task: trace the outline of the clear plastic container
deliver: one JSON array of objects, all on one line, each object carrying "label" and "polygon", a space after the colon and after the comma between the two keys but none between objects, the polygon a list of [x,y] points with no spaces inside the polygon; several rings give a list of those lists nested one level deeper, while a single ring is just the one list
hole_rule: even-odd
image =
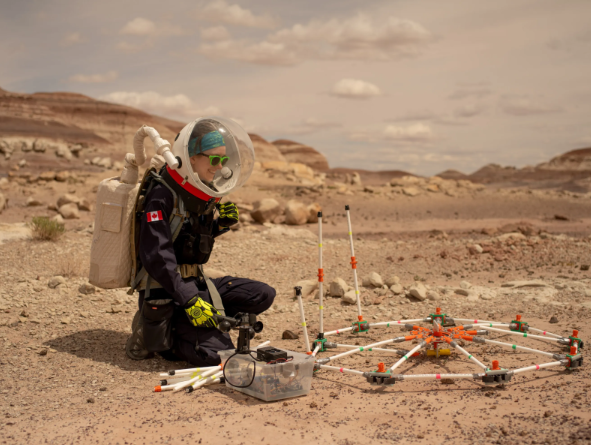
[{"label": "clear plastic container", "polygon": [[313,356],[287,350],[288,357],[294,357],[289,362],[270,364],[255,360],[250,354],[235,354],[227,364],[226,361],[234,354],[235,350],[218,351],[225,369],[226,379],[226,386],[264,401],[274,401],[308,394],[311,386],[315,360]]}]

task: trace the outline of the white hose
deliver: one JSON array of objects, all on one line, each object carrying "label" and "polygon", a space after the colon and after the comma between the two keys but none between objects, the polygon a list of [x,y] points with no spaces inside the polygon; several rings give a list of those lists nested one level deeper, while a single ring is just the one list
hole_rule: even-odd
[{"label": "white hose", "polygon": [[485,370],[487,369],[487,367],[474,357],[467,351],[460,346],[456,344],[454,347],[465,355],[472,361],[480,367]]},{"label": "white hose", "polygon": [[418,345],[406,354],[397,362],[390,368],[391,372],[403,363],[416,352],[424,346],[427,344],[421,343]]},{"label": "white hose", "polygon": [[324,335],[325,337],[330,335],[339,334],[350,331],[354,328],[351,327],[347,327],[347,328],[340,329],[324,333]]},{"label": "white hose", "polygon": [[333,366],[323,365],[319,365],[320,369],[323,369],[345,373],[364,376],[364,372],[359,371],[345,368],[341,368]]},{"label": "white hose", "polygon": [[531,352],[543,355],[553,357],[554,355],[555,354],[551,353],[521,346],[497,341],[493,340],[483,339],[486,343],[498,345],[507,347],[511,348],[515,350],[521,350],[529,352]]},{"label": "white hose", "polygon": [[348,351],[338,354],[329,358],[331,361],[336,359],[339,358],[346,356],[369,349],[375,346],[378,346],[386,344],[393,343],[395,339],[389,339],[387,340],[381,341],[376,343],[370,344],[366,346],[358,347],[356,349],[352,349]]},{"label": "white hose", "polygon": [[530,367],[519,368],[512,371],[510,371],[514,374],[516,374],[529,371],[538,370],[544,368],[552,367],[555,366],[562,365],[562,362],[558,361],[556,362],[552,362],[538,365],[528,366]]},{"label": "white hose", "polygon": [[303,330],[304,340],[306,348],[306,352],[310,352],[310,346],[307,328],[304,309],[303,304],[301,293],[302,292],[298,292],[297,295],[300,314],[301,319],[301,323]]},{"label": "white hose", "polygon": [[452,379],[464,379],[475,378],[475,374],[417,374],[413,375],[402,375],[396,376],[404,380],[411,379],[433,379],[437,380],[449,378]]},{"label": "white hose", "polygon": [[483,326],[479,326],[483,329],[488,330],[486,331],[500,332],[500,333],[516,335],[523,337],[527,337],[536,338],[548,341],[554,341],[558,342],[559,338],[552,338],[536,335],[525,333],[513,331],[509,331],[501,329],[494,328]]}]

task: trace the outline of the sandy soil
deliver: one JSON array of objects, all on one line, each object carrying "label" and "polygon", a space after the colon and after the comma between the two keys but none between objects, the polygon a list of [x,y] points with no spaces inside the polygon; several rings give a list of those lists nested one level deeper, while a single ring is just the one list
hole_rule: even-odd
[{"label": "sandy soil", "polygon": [[[587,443],[591,441],[590,374],[587,366],[571,372],[561,367],[518,375],[505,388],[487,387],[476,381],[403,381],[389,388],[373,387],[359,377],[324,371],[316,373],[309,396],[272,403],[261,402],[218,384],[192,394],[151,392],[159,381],[158,372],[186,367],[183,362],[173,363],[157,358],[137,363],[128,359],[123,351],[137,303],[120,290],[83,295],[77,290],[87,279],[93,212],[82,212],[81,220],[67,221],[68,232],[56,243],[29,240],[20,223],[40,214],[55,215],[44,207],[24,207],[27,196],[33,195],[48,204],[67,191],[92,199],[97,176],[89,176],[76,182],[29,186],[10,185],[3,193],[10,198],[10,207],[2,213],[0,231],[0,348],[0,409],[3,414],[0,443],[134,443],[276,443],[283,438],[304,443],[364,444],[369,443],[446,443],[452,439],[467,443]],[[264,196],[321,203],[326,216],[324,253],[326,282],[340,276],[352,286],[343,204],[351,204],[360,277],[376,271],[385,279],[396,274],[407,290],[417,279],[438,293],[436,299],[421,301],[384,290],[362,289],[363,313],[370,322],[426,317],[440,306],[449,316],[510,321],[519,313],[533,326],[567,336],[576,328],[585,341],[591,312],[591,272],[580,267],[591,264],[591,202],[587,196],[553,192],[491,191],[460,197],[429,195],[414,198],[356,191],[350,196],[330,190],[302,195],[294,184],[273,184],[260,180],[235,195],[245,204]],[[260,318],[266,326],[254,343],[271,339],[272,345],[302,352],[302,340],[281,340],[284,329],[301,333],[300,319],[291,291],[298,281],[314,279],[317,266],[316,226],[293,227],[249,225],[227,235],[217,243],[210,266],[233,275],[266,281],[278,290],[275,306]],[[462,356],[454,352],[448,357],[415,357],[400,369],[407,374],[479,372]],[[513,368],[552,361],[545,357],[466,342],[466,348],[485,364],[498,359],[502,367]],[[336,298],[326,299],[325,330],[347,327],[356,316],[356,308]],[[367,371],[376,369],[378,361],[390,365],[399,359],[393,354],[366,352],[336,362],[341,366]],[[405,334],[394,328],[377,328],[358,336],[343,334],[338,342],[361,345]],[[496,228],[523,221],[533,224],[535,231],[525,238],[502,237],[480,233],[483,228]],[[539,340],[494,334],[496,339],[563,354],[566,349]],[[310,295],[304,304],[311,332],[317,332],[317,301]],[[535,288],[501,287],[509,281],[536,279],[546,284]],[[467,297],[456,293],[461,281],[468,281],[474,289]],[[50,277],[63,275],[67,282],[53,290],[48,287]],[[477,243],[486,249],[483,254],[470,254],[467,247]],[[568,217],[568,221],[555,220],[556,213]],[[548,322],[555,315],[559,323]]]}]

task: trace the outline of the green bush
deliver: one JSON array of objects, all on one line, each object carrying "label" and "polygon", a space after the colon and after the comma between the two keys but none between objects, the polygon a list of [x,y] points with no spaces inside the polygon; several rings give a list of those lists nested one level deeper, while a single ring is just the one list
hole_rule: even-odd
[{"label": "green bush", "polygon": [[29,225],[31,230],[33,239],[40,240],[56,241],[65,231],[65,225],[51,220],[47,217],[33,217],[32,221]]}]

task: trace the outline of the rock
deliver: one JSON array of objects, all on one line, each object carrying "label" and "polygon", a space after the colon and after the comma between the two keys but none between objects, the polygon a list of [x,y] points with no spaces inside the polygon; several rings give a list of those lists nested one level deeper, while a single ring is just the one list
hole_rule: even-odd
[{"label": "rock", "polygon": [[322,211],[322,208],[319,203],[313,203],[308,206],[308,216],[307,223],[318,223],[318,213]]},{"label": "rock", "polygon": [[56,173],[52,171],[48,171],[41,173],[39,176],[39,180],[47,181],[51,181],[55,180],[56,176]]},{"label": "rock", "polygon": [[416,283],[412,286],[411,286],[409,290],[409,294],[415,298],[421,301],[424,301],[427,297],[427,290],[425,286],[421,283],[419,282],[414,282]]},{"label": "rock", "polygon": [[469,291],[469,290],[461,288],[458,288],[453,291],[456,293],[456,294],[464,296],[468,296],[470,292]]},{"label": "rock", "polygon": [[546,287],[550,286],[546,283],[542,281],[538,280],[533,280],[531,281],[513,281],[507,282],[502,284],[501,287],[509,287],[513,288],[530,287]]},{"label": "rock", "polygon": [[254,222],[254,220],[250,214],[250,213],[241,212],[239,215],[239,219],[240,223],[249,224]]},{"label": "rock", "polygon": [[566,221],[569,221],[569,218],[563,215],[558,214],[554,215],[554,217],[556,220]]},{"label": "rock", "polygon": [[461,281],[460,284],[460,288],[465,289],[470,289],[472,286],[472,284],[466,281]]},{"label": "rock", "polygon": [[95,286],[89,283],[85,283],[80,286],[78,290],[81,294],[87,295],[95,293],[96,289]]},{"label": "rock", "polygon": [[302,297],[305,298],[309,296],[315,291],[318,289],[318,281],[316,280],[303,280],[296,283],[296,286],[298,286],[302,287]]},{"label": "rock", "polygon": [[580,268],[581,271],[588,271],[590,269],[590,265],[581,265]]},{"label": "rock", "polygon": [[37,199],[31,196],[26,200],[26,205],[30,207],[38,206],[42,206],[44,204]]},{"label": "rock", "polygon": [[295,339],[299,339],[299,335],[289,330],[285,330],[282,334],[282,339],[291,339],[289,340]]},{"label": "rock", "polygon": [[281,224],[285,224],[286,220],[286,219],[285,215],[279,215],[273,219],[273,224],[277,224],[275,225]]},{"label": "rock", "polygon": [[56,222],[60,224],[64,224],[65,221],[62,215],[58,214],[51,218],[51,220]]},{"label": "rock", "polygon": [[97,166],[102,167],[106,169],[109,169],[113,166],[112,161],[110,157],[104,157],[99,159],[95,158],[93,159],[92,163]]},{"label": "rock", "polygon": [[484,249],[478,244],[474,244],[476,245],[472,245],[468,246],[468,250],[471,255],[475,255],[483,253]]},{"label": "rock", "polygon": [[21,159],[18,163],[17,165],[21,168],[23,168],[27,165],[27,161],[25,159]]},{"label": "rock", "polygon": [[61,325],[62,324],[65,324],[66,325],[70,323],[70,319],[69,317],[65,317],[60,320]]},{"label": "rock", "polygon": [[558,318],[554,315],[550,318],[549,323],[555,324],[559,322]]},{"label": "rock", "polygon": [[0,194],[0,214],[7,206],[7,200],[3,194],[1,192]]},{"label": "rock", "polygon": [[0,187],[4,188],[4,187],[8,186],[9,182],[9,181],[6,177],[2,177],[1,179],[0,177]]},{"label": "rock", "polygon": [[585,297],[587,298],[591,298],[591,289],[585,289],[584,292]]},{"label": "rock", "polygon": [[57,201],[57,206],[58,208],[63,206],[64,205],[72,203],[78,204],[81,200],[76,196],[72,194],[67,193],[65,194],[60,196]]},{"label": "rock", "polygon": [[332,297],[343,297],[345,293],[350,289],[349,285],[341,278],[336,278],[330,283],[329,290],[329,295]]},{"label": "rock", "polygon": [[79,219],[80,217],[78,207],[76,203],[71,203],[61,206],[58,210],[59,212],[64,219]]},{"label": "rock", "polygon": [[404,288],[403,287],[401,284],[395,284],[391,286],[390,285],[390,289],[395,295],[399,295],[403,293],[404,292]]},{"label": "rock", "polygon": [[56,150],[55,153],[57,157],[62,157],[66,159],[67,160],[71,160],[73,156],[71,152],[67,147],[68,146],[62,145],[60,144]]},{"label": "rock", "polygon": [[49,351],[45,348],[42,349],[37,353],[41,356],[46,356],[48,352]]},{"label": "rock", "polygon": [[397,276],[394,275],[385,280],[385,285],[389,287],[400,283],[400,278]]},{"label": "rock", "polygon": [[441,299],[441,297],[439,293],[437,291],[433,290],[428,290],[427,293],[427,299],[434,301],[437,301]]},{"label": "rock", "polygon": [[92,207],[90,203],[86,198],[83,198],[77,203],[79,211],[80,210],[87,211],[91,211]]},{"label": "rock", "polygon": [[65,171],[61,171],[61,172],[56,173],[55,180],[59,182],[66,182],[70,177],[70,176],[69,172]]},{"label": "rock", "polygon": [[342,301],[349,304],[356,304],[357,302],[356,294],[354,289],[351,289],[344,294],[342,298]]},{"label": "rock", "polygon": [[306,224],[309,214],[308,208],[302,203],[294,200],[287,201],[285,212],[286,220],[286,225],[301,225]]},{"label": "rock", "polygon": [[492,236],[498,233],[498,230],[495,228],[483,228],[481,232],[483,234],[490,236]]},{"label": "rock", "polygon": [[509,239],[513,239],[517,240],[526,239],[526,236],[519,232],[511,232],[513,233],[508,233],[501,235],[495,238],[499,241],[503,242],[507,241]]},{"label": "rock", "polygon": [[64,277],[60,276],[55,276],[51,278],[50,278],[48,282],[48,287],[54,289],[61,285],[65,285],[66,281]]},{"label": "rock", "polygon": [[282,210],[278,202],[274,199],[270,198],[267,198],[262,200],[254,202],[253,206],[253,210],[251,213],[252,218],[257,222],[261,224],[272,221],[276,217],[282,214]]},{"label": "rock", "polygon": [[219,278],[227,276],[229,274],[223,271],[207,267],[204,267],[203,272],[210,278]]},{"label": "rock", "polygon": [[361,178],[359,173],[354,171],[351,177],[350,184],[353,185],[361,186],[362,184]]},{"label": "rock", "polygon": [[409,186],[411,187],[403,187],[402,190],[403,194],[410,197],[413,197],[418,195],[421,194],[421,190],[416,187]]},{"label": "rock", "polygon": [[46,151],[47,147],[47,145],[45,141],[41,140],[35,140],[32,147],[33,151],[36,152],[44,153]]},{"label": "rock", "polygon": [[374,272],[373,272],[368,276],[363,279],[362,284],[365,287],[371,287],[378,288],[383,286],[384,285],[383,281],[381,277],[378,273]]}]

